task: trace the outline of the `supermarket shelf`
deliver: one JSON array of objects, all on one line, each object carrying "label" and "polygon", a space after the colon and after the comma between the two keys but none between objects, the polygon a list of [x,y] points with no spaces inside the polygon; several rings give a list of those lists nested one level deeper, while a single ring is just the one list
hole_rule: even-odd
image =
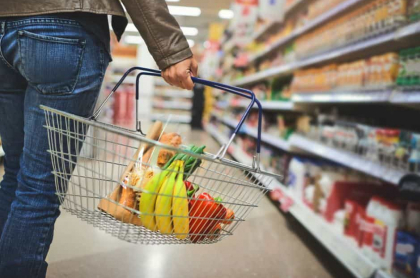
[{"label": "supermarket shelf", "polygon": [[[240,147],[233,143],[229,146],[228,152],[234,159],[243,164],[251,166],[252,164],[252,157],[244,152]],[[228,137],[221,134],[214,125],[208,124],[205,129],[220,145],[226,144],[229,140]],[[263,183],[267,188],[271,190],[279,187],[282,184],[276,179],[271,179],[271,183]],[[261,181],[265,181],[260,174],[254,173],[253,172],[253,176],[257,178],[261,178]],[[262,165],[261,167],[262,170],[266,170]]]},{"label": "supermarket shelf", "polygon": [[192,106],[192,104],[190,103],[186,103],[178,101],[160,101],[158,102],[154,102],[153,105],[154,108],[163,109],[184,110],[191,110]]},{"label": "supermarket shelf", "polygon": [[[262,133],[261,138],[262,142],[269,144],[285,151],[291,151],[291,147],[288,141],[282,139],[276,136],[271,135],[266,133]],[[222,117],[216,113],[212,113],[213,116],[226,125],[231,127],[234,128],[237,126],[238,122],[232,118]],[[258,136],[258,132],[256,128],[252,128],[248,127],[245,124],[241,127],[240,132],[244,133],[256,139]]]},{"label": "supermarket shelf", "polygon": [[264,26],[259,29],[251,38],[249,42],[249,43],[254,41],[257,40],[276,24],[281,23],[278,21],[271,21]]},{"label": "supermarket shelf", "polygon": [[192,98],[193,94],[193,92],[191,91],[186,91],[173,89],[169,89],[167,90],[155,90],[155,96],[164,97],[183,98]]},{"label": "supermarket shelf", "polygon": [[289,140],[290,144],[296,147],[319,156],[336,162],[359,171],[378,178],[385,181],[395,184],[397,184],[401,178],[405,173],[403,171],[397,170],[363,158],[355,154],[334,148],[296,134],[293,134]]},{"label": "supermarket shelf", "polygon": [[240,86],[256,82],[277,76],[290,73],[294,70],[313,65],[318,63],[325,62],[335,59],[341,56],[367,50],[381,44],[393,42],[420,33],[420,22],[416,22],[398,29],[398,30],[356,43],[309,58],[265,70],[259,72],[237,80],[231,83],[235,86]]},{"label": "supermarket shelf", "polygon": [[341,13],[352,6],[363,1],[361,0],[348,0],[331,9],[314,19],[304,26],[292,32],[291,34],[276,41],[269,47],[263,51],[251,57],[249,60],[250,63],[262,57],[297,37],[312,29],[313,28],[318,26]]},{"label": "supermarket shelf", "polygon": [[388,91],[377,91],[355,92],[341,92],[325,93],[321,92],[317,93],[297,93],[293,94],[292,98],[293,102],[300,103],[377,103],[388,102],[392,93],[389,89]]},{"label": "supermarket shelf", "polygon": [[420,92],[413,91],[411,92],[394,92],[391,96],[389,101],[392,103],[397,103],[404,104],[402,103],[409,104],[419,104],[420,102]]},{"label": "supermarket shelf", "polygon": [[368,278],[372,277],[377,270],[378,272],[378,267],[365,256],[363,254],[352,239],[346,237],[339,231],[335,229],[332,225],[328,223],[319,215],[314,212],[289,192],[286,188],[282,187],[281,189],[289,198],[293,200],[293,205],[289,208],[289,212],[327,249],[349,270],[350,270],[355,277]]},{"label": "supermarket shelf", "polygon": [[[281,189],[293,202],[289,210],[289,212],[316,238],[344,265],[357,277],[364,278],[370,278],[376,272],[380,272],[374,264],[360,252],[355,243],[335,229],[323,219],[291,194],[287,188],[275,179],[269,184],[264,184],[266,181],[256,174],[254,176],[267,187],[270,189]],[[241,163],[248,164],[253,160],[238,147],[233,145],[229,153],[234,159]],[[213,136],[220,144],[224,144],[228,138],[220,134],[215,126],[209,125],[206,128],[207,132]],[[389,278],[385,276],[375,276],[375,278]],[[346,249],[346,253],[341,251]]]},{"label": "supermarket shelf", "polygon": [[2,146],[0,146],[0,157],[2,157],[6,154],[5,153]]},{"label": "supermarket shelf", "polygon": [[191,116],[187,115],[180,115],[162,114],[154,114],[150,116],[150,119],[153,121],[160,120],[158,121],[166,122],[167,118],[168,120],[171,115],[170,123],[178,123],[189,124],[191,121]]}]

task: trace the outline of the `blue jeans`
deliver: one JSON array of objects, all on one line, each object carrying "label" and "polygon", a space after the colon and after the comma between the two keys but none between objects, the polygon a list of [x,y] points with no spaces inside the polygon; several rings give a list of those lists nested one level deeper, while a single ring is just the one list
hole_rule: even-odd
[{"label": "blue jeans", "polygon": [[38,16],[34,17],[0,19],[0,133],[5,153],[5,174],[0,185],[0,278],[17,277],[45,277],[47,266],[45,259],[52,241],[55,222],[60,213],[58,199],[56,194],[50,154],[46,152],[48,148],[47,130],[43,127],[45,121],[43,112],[38,106],[44,105],[85,117],[92,115],[110,57],[104,46],[94,35],[89,33],[75,21],[52,16]]}]

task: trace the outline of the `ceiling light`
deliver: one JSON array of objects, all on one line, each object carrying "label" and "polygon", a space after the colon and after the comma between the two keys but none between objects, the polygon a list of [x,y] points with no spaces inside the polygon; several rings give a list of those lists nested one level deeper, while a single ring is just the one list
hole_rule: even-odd
[{"label": "ceiling light", "polygon": [[190,47],[193,47],[195,45],[195,41],[190,39],[187,40],[187,41]]},{"label": "ceiling light", "polygon": [[137,36],[125,36],[125,40],[124,38],[125,43],[130,44],[141,44],[145,41],[141,38],[143,37]]},{"label": "ceiling light", "polygon": [[198,33],[198,29],[194,27],[181,27],[181,31],[182,30],[184,35],[187,36],[196,36]]},{"label": "ceiling light", "polygon": [[234,16],[234,12],[231,10],[225,9],[223,9],[219,11],[218,16],[223,19],[232,19]]},{"label": "ceiling light", "polygon": [[179,2],[181,0],[166,0],[166,2]]},{"label": "ceiling light", "polygon": [[196,7],[175,6],[170,6],[169,4],[168,9],[169,7],[169,11],[172,15],[185,16],[199,16],[201,13],[201,9]]}]

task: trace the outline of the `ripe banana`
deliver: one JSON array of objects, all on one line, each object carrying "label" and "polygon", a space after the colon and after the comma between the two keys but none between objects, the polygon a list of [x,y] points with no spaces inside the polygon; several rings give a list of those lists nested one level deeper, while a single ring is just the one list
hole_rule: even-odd
[{"label": "ripe banana", "polygon": [[155,206],[158,194],[162,186],[165,182],[167,180],[168,176],[176,165],[175,166],[175,162],[174,165],[172,165],[166,170],[157,175],[153,176],[153,177],[145,186],[143,190],[140,198],[140,202],[139,209],[143,226],[153,231],[157,231],[155,216],[154,214],[155,210]]},{"label": "ripe banana", "polygon": [[183,160],[180,163],[180,170],[177,177],[174,188],[173,192],[172,207],[173,223],[175,236],[179,239],[184,239],[188,237],[189,227],[189,211],[187,195],[186,187],[185,187],[183,179],[184,173]]},{"label": "ripe banana", "polygon": [[177,160],[175,163],[176,165],[174,171],[169,174],[169,176],[161,187],[158,195],[156,201],[155,211],[156,219],[156,223],[158,228],[162,234],[171,234],[173,229],[171,213],[172,213],[172,197],[176,176],[178,172],[179,167],[179,163]]}]

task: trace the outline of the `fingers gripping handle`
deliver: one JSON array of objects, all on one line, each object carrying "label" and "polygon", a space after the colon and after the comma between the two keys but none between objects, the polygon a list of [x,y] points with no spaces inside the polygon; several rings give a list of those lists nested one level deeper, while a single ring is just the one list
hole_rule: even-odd
[{"label": "fingers gripping handle", "polygon": [[[256,155],[254,159],[253,167],[259,170],[259,166],[261,143],[262,112],[262,107],[260,103],[253,92],[249,90],[231,86],[195,77],[191,77],[194,83],[200,84],[225,91],[251,100],[250,102],[234,131],[227,144],[223,145],[216,155],[217,158],[222,159],[225,155],[230,145],[239,131],[250,112],[254,104],[257,104],[258,108],[258,125],[257,144]],[[91,118],[95,121],[100,114],[105,104],[115,92],[125,79],[132,71],[137,70],[142,71],[137,74],[136,81],[136,126],[137,130],[140,130],[138,115],[139,87],[140,77],[144,75],[149,76],[161,77],[161,71],[157,70],[140,67],[133,67],[126,72],[113,88],[108,96],[95,112]]]}]

